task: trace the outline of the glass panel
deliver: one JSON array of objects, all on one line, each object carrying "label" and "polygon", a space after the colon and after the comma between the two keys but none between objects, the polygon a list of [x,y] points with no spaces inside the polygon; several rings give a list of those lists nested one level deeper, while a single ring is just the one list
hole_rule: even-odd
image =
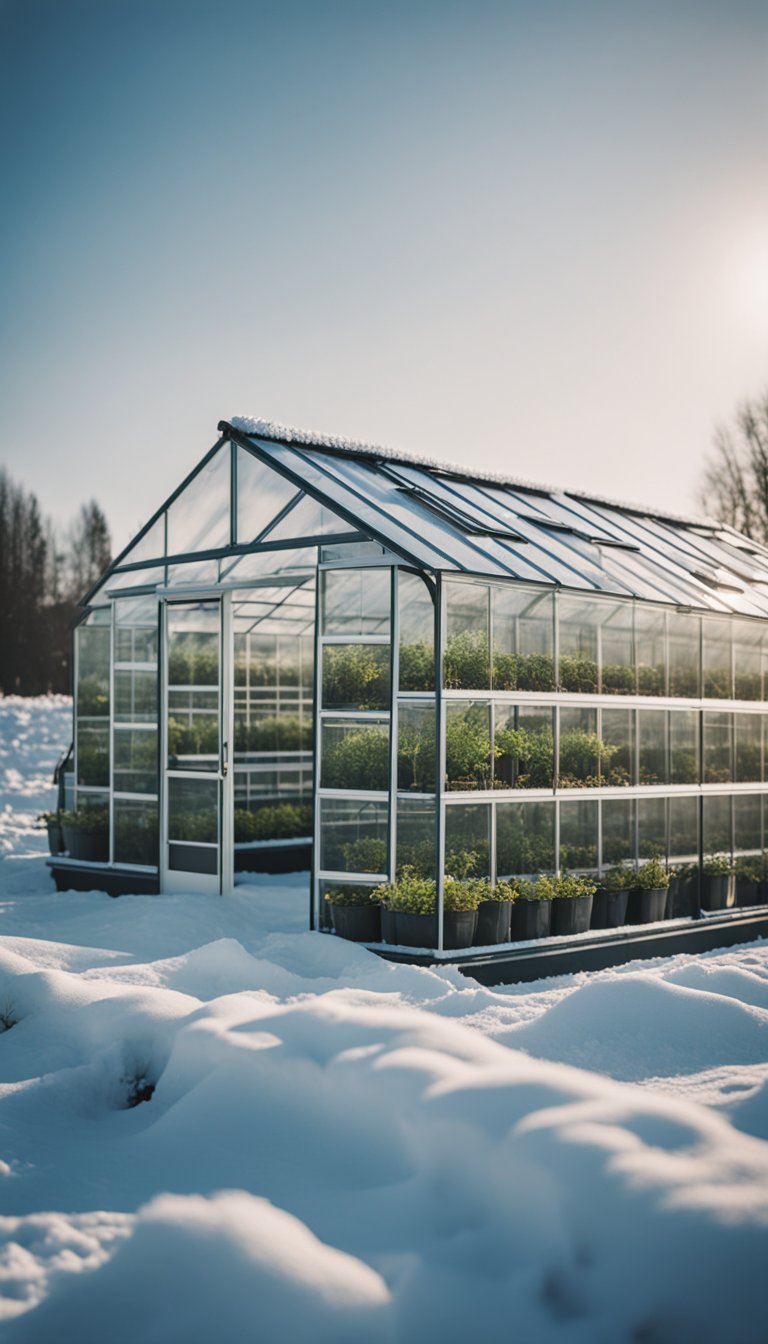
[{"label": "glass panel", "polygon": [[161,514],[160,516],[126,554],[121,557],[120,564],[130,564],[162,558],[165,553],[164,547],[165,541],[165,515]]},{"label": "glass panel", "polygon": [[317,562],[317,551],[315,547],[306,547],[299,549],[287,549],[258,551],[244,555],[233,561],[225,560],[220,561],[220,578],[228,582],[246,580],[298,571],[314,570]]},{"label": "glass panel", "polygon": [[168,695],[168,764],[170,769],[211,771],[218,769],[219,753],[219,718],[218,691],[189,690],[185,691],[170,691]]},{"label": "glass panel", "polygon": [[597,850],[598,816],[598,803],[596,799],[579,799],[560,802],[560,849],[559,860],[561,868],[569,870],[592,871],[597,870],[598,854]]},{"label": "glass panel", "polygon": [[735,699],[758,701],[763,698],[762,682],[763,634],[763,627],[756,622],[733,621],[734,660],[735,680]]},{"label": "glass panel", "polygon": [[558,611],[560,647],[559,666],[559,680],[561,689],[565,691],[589,693],[598,691],[598,632],[604,612],[602,605],[580,598],[560,595]]},{"label": "glass panel", "polygon": [[109,717],[110,629],[105,624],[89,624],[78,625],[75,632],[78,662],[77,716],[92,717]]},{"label": "glass panel", "polygon": [[398,789],[434,793],[436,785],[435,728],[435,706],[433,701],[420,701],[410,702],[401,700],[398,705]]},{"label": "glass panel", "polygon": [[758,713],[750,714],[738,713],[734,715],[735,761],[735,781],[740,783],[751,782],[758,782],[762,780],[762,715]]},{"label": "glass panel", "polygon": [[703,797],[703,849],[705,856],[718,853],[732,854],[731,795],[711,795]]},{"label": "glass panel", "polygon": [[194,561],[168,566],[166,580],[167,587],[190,587],[213,586],[219,583],[219,561],[214,559]]},{"label": "glass panel", "polygon": [[734,845],[736,853],[745,854],[762,853],[762,795],[734,794],[733,799],[734,831]]},{"label": "glass panel", "polygon": [[320,802],[320,865],[323,870],[375,874],[386,874],[388,870],[388,807],[386,803],[352,799],[346,800],[322,798]]},{"label": "glass panel", "polygon": [[668,784],[667,747],[668,717],[666,710],[644,709],[638,710],[638,736],[639,782],[642,785]]},{"label": "glass panel", "polygon": [[264,540],[270,542],[280,540],[328,535],[353,532],[357,530],[353,525],[310,497],[305,495],[274,528],[265,534]]},{"label": "glass panel", "polygon": [[461,804],[445,808],[445,874],[457,877],[467,877],[471,876],[490,877],[490,807],[486,804]]},{"label": "glass panel", "polygon": [[622,862],[635,861],[635,800],[623,799],[605,799],[602,803],[602,855],[601,862],[603,868]]},{"label": "glass panel", "polygon": [[114,672],[114,716],[116,723],[146,723],[151,724],[157,722],[157,700],[158,680],[156,671],[119,669]]},{"label": "glass panel", "polygon": [[399,629],[399,686],[401,691],[434,691],[435,679],[434,656],[434,605],[427,584],[418,576],[398,570]]},{"label": "glass panel", "polygon": [[494,788],[553,788],[554,770],[553,709],[540,706],[514,706],[501,702],[494,705],[495,733]]},{"label": "glass panel", "polygon": [[138,729],[115,729],[114,740],[113,787],[116,791],[130,793],[157,793],[157,730],[153,727]]},{"label": "glass panel", "polygon": [[460,702],[455,701],[446,703],[446,788],[451,791],[486,789],[491,788],[491,770],[490,703],[480,701]]},{"label": "glass panel", "polygon": [[365,721],[323,719],[321,730],[321,787],[362,791],[387,791],[389,787],[389,720]]},{"label": "glass panel", "polygon": [[612,608],[606,607],[603,621],[600,628],[601,680],[602,692],[610,694],[636,694],[637,684],[634,651],[633,618],[633,605],[623,601]]},{"label": "glass panel", "polygon": [[[212,771],[218,769],[220,743],[219,730],[219,607],[217,602],[169,605],[167,612],[168,670],[168,764],[173,769]],[[188,839],[192,837],[179,836],[173,838]]]},{"label": "glass panel", "polygon": [[562,706],[560,710],[560,732],[558,786],[562,788],[580,788],[598,785],[602,745],[597,733],[597,709]]},{"label": "glass panel", "polygon": [[669,855],[671,863],[685,863],[698,862],[699,803],[697,797],[687,797],[672,797],[668,800],[669,808]]},{"label": "glass panel", "polygon": [[114,605],[115,621],[115,662],[120,663],[157,663],[158,635],[158,605],[155,597],[120,598]]},{"label": "glass panel", "polygon": [[327,635],[390,635],[391,571],[388,567],[367,569],[346,569],[322,571],[322,597],[323,633]]},{"label": "glass panel", "polygon": [[704,617],[702,634],[703,697],[729,699],[733,698],[731,651],[731,624],[729,620],[720,620]]},{"label": "glass panel", "polygon": [[700,685],[700,617],[673,612],[669,614],[668,635],[669,665],[669,695],[674,696],[697,697],[701,694]]},{"label": "glass panel", "polygon": [[668,722],[670,749],[670,784],[698,784],[700,767],[699,754],[699,715],[697,711],[675,710],[670,712]]},{"label": "glass panel", "polygon": [[168,777],[168,837],[170,841],[184,841],[217,845],[218,840],[219,786],[218,779],[183,779]]},{"label": "glass panel", "polygon": [[666,613],[662,610],[638,604],[635,608],[635,633],[637,664],[638,692],[642,695],[662,696],[666,694]]},{"label": "glass panel", "polygon": [[553,873],[555,866],[555,801],[501,802],[497,803],[497,876],[502,877],[518,876],[534,877],[541,873]]},{"label": "glass panel", "polygon": [[94,787],[109,787],[110,758],[109,743],[109,720],[90,719],[78,716],[76,737],[77,779],[78,785]]},{"label": "glass panel", "polygon": [[641,798],[637,800],[638,818],[638,850],[641,861],[655,856],[665,861],[667,852],[667,800],[660,798]]},{"label": "glass panel", "polygon": [[404,866],[411,866],[422,876],[435,877],[435,848],[436,814],[434,801],[398,797],[397,802],[397,868],[399,872]]},{"label": "glass panel", "polygon": [[226,443],[197,474],[168,509],[168,554],[173,555],[224,547],[230,545],[230,484],[231,466],[230,447]]},{"label": "glass panel", "polygon": [[388,709],[390,696],[390,651],[388,645],[351,644],[347,645],[324,645],[322,667],[323,705],[328,708],[355,710]]},{"label": "glass panel", "polygon": [[601,710],[602,739],[601,781],[604,785],[612,787],[633,785],[635,781],[635,711],[618,708],[605,708]]},{"label": "glass panel", "polygon": [[173,687],[204,686],[219,686],[219,606],[217,602],[168,605],[167,635],[168,639],[168,684]]},{"label": "glass panel", "polygon": [[158,862],[158,806],[156,801],[130,800],[114,798],[114,861],[120,863],[156,866]]},{"label": "glass panel", "polygon": [[446,598],[446,644],[444,652],[444,686],[450,689],[487,689],[490,685],[489,585],[477,583],[456,583],[446,582],[445,586]]},{"label": "glass panel", "polygon": [[491,601],[493,637],[493,654],[492,683],[495,689],[512,690],[555,690],[554,661],[554,602],[552,593],[540,594],[507,586],[491,586]]},{"label": "glass panel", "polygon": [[299,492],[298,487],[266,466],[248,451],[238,445],[236,462],[237,480],[237,539],[240,544],[247,544],[261,534],[282,510]]},{"label": "glass panel", "polygon": [[733,779],[732,762],[732,741],[733,717],[730,713],[716,712],[703,712],[703,744],[704,764],[703,777],[705,783],[720,783],[729,782]]}]

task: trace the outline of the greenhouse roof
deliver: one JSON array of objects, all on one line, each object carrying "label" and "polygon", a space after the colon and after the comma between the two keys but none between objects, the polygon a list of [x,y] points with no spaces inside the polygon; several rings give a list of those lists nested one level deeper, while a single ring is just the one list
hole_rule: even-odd
[{"label": "greenhouse roof", "polygon": [[238,417],[221,423],[219,428],[316,498],[419,567],[630,596],[716,612],[768,616],[768,548],[712,520],[696,521],[575,491],[565,491],[499,477],[340,438],[322,436],[265,421]]}]

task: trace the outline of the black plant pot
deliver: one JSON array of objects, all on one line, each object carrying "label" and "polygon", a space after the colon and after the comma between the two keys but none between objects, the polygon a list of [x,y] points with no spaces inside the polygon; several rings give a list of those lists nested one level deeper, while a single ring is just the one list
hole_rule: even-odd
[{"label": "black plant pot", "polygon": [[398,920],[397,912],[390,909],[383,903],[380,908],[381,912],[381,933],[383,941],[392,944],[398,944],[397,918]]},{"label": "black plant pot", "polygon": [[755,906],[758,902],[758,896],[760,884],[755,880],[736,877],[736,904],[741,907],[748,906]]},{"label": "black plant pot", "polygon": [[470,947],[474,942],[478,920],[478,913],[476,909],[469,911],[444,911],[443,940],[444,949],[452,949]]},{"label": "black plant pot", "polygon": [[599,890],[594,894],[591,918],[591,928],[596,929],[615,928],[623,926],[626,921],[629,890]]},{"label": "black plant pot", "polygon": [[513,905],[512,901],[504,901],[488,900],[480,903],[477,913],[477,924],[474,941],[476,945],[483,946],[492,945],[506,942],[510,940],[511,917]]},{"label": "black plant pot", "polygon": [[646,924],[660,921],[665,918],[668,890],[665,886],[665,888],[644,890],[634,889],[629,892],[627,923],[632,924]]},{"label": "black plant pot", "polygon": [[735,901],[735,878],[733,874],[704,874],[702,879],[701,898],[701,908],[709,912],[733,908]]},{"label": "black plant pot", "polygon": [[759,883],[756,904],[761,905],[768,903],[768,880],[764,879]]},{"label": "black plant pot", "polygon": [[413,914],[396,911],[396,940],[400,945],[427,948],[433,947],[435,940],[435,920],[432,914]]},{"label": "black plant pot", "polygon": [[594,897],[590,895],[571,898],[563,897],[556,897],[552,902],[552,934],[557,935],[563,935],[583,933],[589,929]]},{"label": "black plant pot", "polygon": [[359,906],[330,904],[331,916],[333,927],[338,935],[347,940],[365,942],[381,942],[381,909],[379,905],[368,904]]},{"label": "black plant pot", "polygon": [[548,900],[528,899],[520,896],[514,901],[512,909],[511,934],[512,941],[538,939],[550,935],[552,902]]},{"label": "black plant pot", "polygon": [[673,876],[669,883],[666,913],[666,918],[670,919],[692,917],[698,913],[699,906],[698,893],[698,876],[678,877]]},{"label": "black plant pot", "polygon": [[58,821],[47,821],[47,830],[49,849],[50,854],[55,856],[61,853],[64,848],[64,843],[61,823]]},{"label": "black plant pot", "polygon": [[108,862],[109,846],[108,835],[102,831],[88,832],[75,827],[64,824],[62,828],[64,843],[70,857],[90,862]]}]

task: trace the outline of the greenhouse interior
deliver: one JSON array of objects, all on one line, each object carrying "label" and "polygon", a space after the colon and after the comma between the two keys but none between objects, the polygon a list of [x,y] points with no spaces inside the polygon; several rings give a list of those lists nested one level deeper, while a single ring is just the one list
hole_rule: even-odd
[{"label": "greenhouse interior", "polygon": [[218,441],[85,597],[74,633],[74,731],[72,748],[58,770],[59,809],[49,825],[52,870],[59,889],[225,894],[243,885],[257,893],[280,872],[311,870],[308,926],[408,955],[471,956],[529,943],[668,922],[681,927],[767,903],[768,548],[726,527],[507,480],[253,420],[221,422]]}]

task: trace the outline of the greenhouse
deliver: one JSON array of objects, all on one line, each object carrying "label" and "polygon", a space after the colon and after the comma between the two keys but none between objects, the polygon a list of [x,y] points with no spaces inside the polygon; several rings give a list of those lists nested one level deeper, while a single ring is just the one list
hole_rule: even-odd
[{"label": "greenhouse", "polygon": [[723,527],[495,477],[255,421],[221,422],[218,441],[85,597],[74,633],[74,741],[59,774],[60,801],[50,863],[59,889],[225,894],[243,884],[257,892],[274,872],[311,869],[310,926],[347,935],[402,956],[479,956],[538,941],[660,923],[680,928],[766,904],[768,548]]}]

